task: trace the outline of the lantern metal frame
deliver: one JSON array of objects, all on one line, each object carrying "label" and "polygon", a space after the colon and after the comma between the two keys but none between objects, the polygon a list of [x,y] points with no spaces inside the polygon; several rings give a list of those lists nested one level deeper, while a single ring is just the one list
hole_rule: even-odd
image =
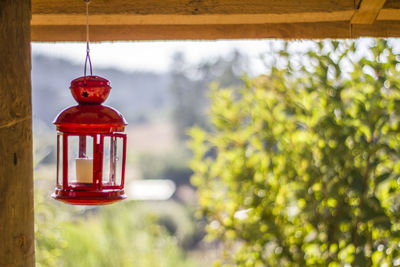
[{"label": "lantern metal frame", "polygon": [[[53,198],[70,204],[87,205],[100,205],[109,204],[126,198],[124,191],[125,177],[126,155],[127,135],[123,132],[127,123],[121,114],[116,110],[110,107],[102,105],[110,91],[109,81],[103,78],[96,76],[85,76],[73,80],[70,87],[72,95],[79,104],[68,108],[62,111],[56,118],[54,122],[58,129],[57,140],[57,182],[55,191],[52,195]],[[71,181],[69,161],[70,146],[69,137],[79,137],[78,150],[78,158],[85,158],[86,152],[86,138],[91,136],[93,144],[92,182],[79,182],[77,176],[75,181]],[[110,137],[110,157],[109,161],[110,165],[107,179],[103,181],[105,152],[105,138]],[[122,156],[120,165],[121,171],[117,174],[116,172],[117,160],[117,153]],[[120,141],[123,147],[117,147]]]}]

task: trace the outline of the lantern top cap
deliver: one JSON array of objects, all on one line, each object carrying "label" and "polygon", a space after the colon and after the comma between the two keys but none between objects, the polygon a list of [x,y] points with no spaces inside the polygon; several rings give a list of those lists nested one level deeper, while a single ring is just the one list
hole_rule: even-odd
[{"label": "lantern top cap", "polygon": [[122,114],[119,113],[116,109],[103,105],[75,105],[64,110],[58,115],[53,123],[56,125],[58,130],[64,132],[81,132],[85,131],[88,132],[103,133],[122,132],[127,124],[127,123]]},{"label": "lantern top cap", "polygon": [[97,76],[82,76],[71,81],[70,89],[73,96],[76,101],[80,104],[100,104],[104,102],[107,98],[110,92],[111,88],[110,83],[107,79]]}]

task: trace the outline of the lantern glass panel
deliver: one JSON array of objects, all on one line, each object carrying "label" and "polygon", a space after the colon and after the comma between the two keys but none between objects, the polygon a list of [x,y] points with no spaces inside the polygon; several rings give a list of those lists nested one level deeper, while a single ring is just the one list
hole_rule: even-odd
[{"label": "lantern glass panel", "polygon": [[63,166],[63,134],[59,132],[57,135],[57,186],[58,188],[62,188],[62,184],[63,178],[62,180]]},{"label": "lantern glass panel", "polygon": [[112,166],[113,164],[110,159],[111,159],[111,137],[109,136],[104,136],[103,143],[103,165],[102,163],[103,168],[102,175],[102,179],[103,185],[112,185],[113,177],[115,177],[115,175],[109,171],[113,170]]},{"label": "lantern glass panel", "polygon": [[117,185],[121,185],[122,184],[123,168],[123,164],[124,154],[123,156],[124,139],[121,137],[113,137],[114,139],[116,150],[116,154],[115,152],[116,157],[115,158],[116,166],[115,170],[116,176],[116,181],[115,181]]},{"label": "lantern glass panel", "polygon": [[70,184],[89,184],[93,183],[93,142],[93,137],[84,135],[78,136],[68,136],[68,180]]},{"label": "lantern glass panel", "polygon": [[104,136],[103,151],[103,184],[111,186],[121,186],[122,172],[123,148],[123,140],[121,137],[111,136]]}]

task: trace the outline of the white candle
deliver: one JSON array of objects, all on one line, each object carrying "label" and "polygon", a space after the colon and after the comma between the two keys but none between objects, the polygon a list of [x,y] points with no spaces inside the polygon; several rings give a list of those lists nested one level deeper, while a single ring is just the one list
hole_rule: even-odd
[{"label": "white candle", "polygon": [[76,178],[78,183],[92,183],[93,181],[93,159],[91,158],[77,158],[75,159],[76,167]]}]

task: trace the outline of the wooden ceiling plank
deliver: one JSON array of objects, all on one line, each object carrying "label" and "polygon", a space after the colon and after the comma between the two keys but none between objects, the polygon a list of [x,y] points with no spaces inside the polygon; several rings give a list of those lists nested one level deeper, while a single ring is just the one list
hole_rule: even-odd
[{"label": "wooden ceiling plank", "polygon": [[391,8],[396,9],[400,9],[400,1],[398,0],[386,0],[384,7],[386,10],[386,8],[391,9]]},{"label": "wooden ceiling plank", "polygon": [[[220,25],[121,25],[95,25],[91,27],[91,41],[95,42],[106,41],[165,40],[206,40],[229,39],[253,39],[270,38],[293,39],[347,38],[350,38],[350,28],[348,23],[344,22],[323,22],[321,23],[300,23],[264,24]],[[68,26],[32,26],[32,41],[46,41],[50,42],[65,41],[85,41],[85,30],[84,26],[78,25],[70,25]]]},{"label": "wooden ceiling plank", "polygon": [[[203,0],[199,1],[177,0],[111,0],[95,0],[90,3],[90,15],[115,14],[150,15],[160,14],[169,15],[183,15],[236,14],[279,14],[311,12],[329,12],[349,10],[354,10],[354,0],[331,0],[327,1],[315,0],[221,0]],[[83,0],[32,0],[32,14],[51,14],[55,15],[60,14],[85,14],[85,6]]]},{"label": "wooden ceiling plank", "polygon": [[375,37],[379,38],[384,37],[400,37],[400,22],[398,21],[378,21],[371,25],[365,24],[352,25],[352,30],[353,36],[354,38],[365,37]]},{"label": "wooden ceiling plank", "polygon": [[355,12],[352,18],[351,19],[351,24],[370,24],[374,23],[374,22],[383,6],[384,6],[386,0],[362,0],[359,7]]},{"label": "wooden ceiling plank", "polygon": [[[185,40],[248,39],[271,38],[294,39],[349,38],[355,38],[363,36],[384,37],[400,37],[400,5],[398,0],[362,0],[357,10],[353,6],[358,3],[353,0],[332,0],[328,1],[312,0],[206,0],[199,1],[176,0],[95,0],[90,4],[90,14],[91,40],[96,41],[155,40]],[[83,0],[32,0],[32,41],[85,41],[85,20]]]},{"label": "wooden ceiling plank", "polygon": [[[352,30],[350,34],[350,26],[348,22],[295,23],[269,24],[220,25],[121,25],[95,25],[91,27],[91,41],[95,42],[108,41],[133,41],[156,40],[206,40],[229,39],[256,39],[269,38],[292,39],[352,38],[365,37],[400,37],[400,21],[379,21],[372,24],[360,24],[352,25]],[[31,38],[33,42],[85,41],[85,27],[81,25],[57,26],[44,26],[40,25],[31,27]]]},{"label": "wooden ceiling plank", "polygon": [[387,8],[381,9],[376,19],[378,21],[382,20],[386,20],[393,21],[400,20],[400,9]]},{"label": "wooden ceiling plank", "polygon": [[[284,14],[243,14],[217,15],[213,14],[207,15],[128,15],[124,14],[102,15],[91,15],[89,19],[90,25],[196,25],[219,24],[255,24],[278,23],[291,23],[314,22],[343,21],[350,20],[353,14],[353,10],[347,10],[343,11],[323,12],[311,12]],[[51,14],[37,14],[32,16],[31,25],[84,25],[86,22],[86,18],[84,15],[62,14],[55,15]]]}]

